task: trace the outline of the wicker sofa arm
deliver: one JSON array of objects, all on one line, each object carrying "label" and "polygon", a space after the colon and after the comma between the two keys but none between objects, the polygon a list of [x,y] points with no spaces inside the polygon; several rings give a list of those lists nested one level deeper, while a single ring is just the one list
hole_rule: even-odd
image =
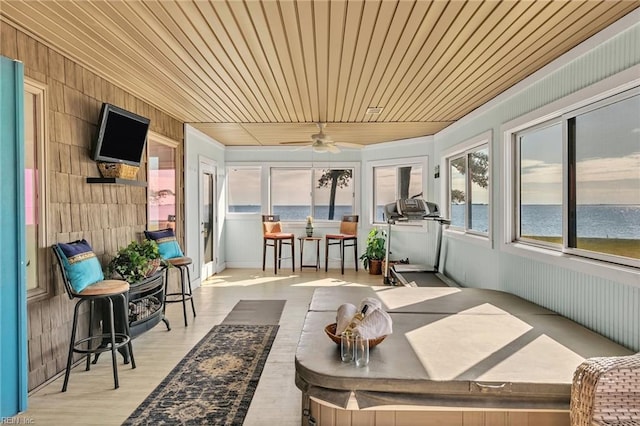
[{"label": "wicker sofa arm", "polygon": [[571,390],[570,417],[572,426],[613,425],[619,426],[640,425],[640,353],[628,356],[608,357],[596,357],[585,360],[575,371]]}]

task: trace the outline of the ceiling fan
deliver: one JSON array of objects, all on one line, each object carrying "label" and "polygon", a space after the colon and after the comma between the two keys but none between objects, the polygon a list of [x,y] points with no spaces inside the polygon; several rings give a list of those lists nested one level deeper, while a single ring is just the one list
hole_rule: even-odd
[{"label": "ceiling fan", "polygon": [[324,128],[326,127],[326,123],[321,123],[317,123],[319,129],[319,133],[313,134],[311,136],[311,141],[305,141],[281,142],[282,145],[302,145],[311,146],[314,152],[324,152],[339,153],[340,151],[337,145],[352,147],[361,147],[361,145],[349,143],[335,143],[329,134],[324,133]]}]

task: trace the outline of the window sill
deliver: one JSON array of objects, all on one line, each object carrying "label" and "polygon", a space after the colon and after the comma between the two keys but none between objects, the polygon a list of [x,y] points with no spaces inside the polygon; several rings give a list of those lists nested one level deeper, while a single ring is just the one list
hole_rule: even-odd
[{"label": "window sill", "polygon": [[493,247],[493,241],[487,236],[472,233],[454,229],[449,228],[444,230],[444,237],[467,242],[477,245],[492,249]]},{"label": "window sill", "polygon": [[619,282],[636,287],[640,287],[640,269],[630,266],[620,265],[579,256],[543,247],[535,246],[520,242],[503,243],[502,251],[518,256],[527,258],[536,261],[544,262],[556,266],[614,281]]}]

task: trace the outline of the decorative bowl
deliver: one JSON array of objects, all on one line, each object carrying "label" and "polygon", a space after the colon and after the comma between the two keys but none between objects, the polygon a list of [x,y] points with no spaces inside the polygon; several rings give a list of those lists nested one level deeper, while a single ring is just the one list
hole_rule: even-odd
[{"label": "decorative bowl", "polygon": [[[340,345],[341,341],[341,337],[335,334],[337,325],[335,322],[326,326],[324,330],[328,337],[332,340],[337,344]],[[382,342],[387,336],[386,335],[373,339],[369,339],[369,349],[373,348]]]}]

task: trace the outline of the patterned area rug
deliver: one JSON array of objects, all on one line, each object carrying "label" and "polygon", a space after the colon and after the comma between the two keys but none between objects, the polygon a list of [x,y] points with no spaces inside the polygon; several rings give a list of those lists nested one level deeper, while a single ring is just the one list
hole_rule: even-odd
[{"label": "patterned area rug", "polygon": [[132,414],[123,424],[127,425],[241,425],[246,414],[279,327],[278,325],[247,325],[221,324],[214,327],[184,358]]}]

